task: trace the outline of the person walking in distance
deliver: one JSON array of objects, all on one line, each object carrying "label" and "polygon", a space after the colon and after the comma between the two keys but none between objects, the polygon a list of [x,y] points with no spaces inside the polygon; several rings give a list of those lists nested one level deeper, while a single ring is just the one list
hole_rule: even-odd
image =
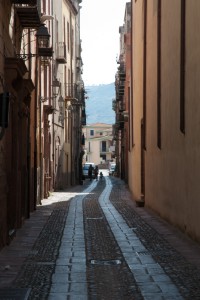
[{"label": "person walking in distance", "polygon": [[96,181],[98,181],[98,174],[99,170],[98,172],[98,166],[96,166],[94,170],[94,173]]},{"label": "person walking in distance", "polygon": [[88,171],[88,176],[91,182],[92,179],[92,176],[93,168],[91,164],[90,165]]}]

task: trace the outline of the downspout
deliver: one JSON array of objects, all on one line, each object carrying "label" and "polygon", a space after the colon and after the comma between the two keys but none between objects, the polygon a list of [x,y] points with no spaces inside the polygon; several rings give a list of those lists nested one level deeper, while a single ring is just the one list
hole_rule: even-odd
[{"label": "downspout", "polygon": [[[35,138],[34,145],[34,209],[36,209],[36,205],[38,204],[38,171],[37,173],[38,167],[38,159],[37,138],[38,117],[37,115],[38,105],[37,97],[38,93],[38,58],[36,55],[35,62],[35,85],[34,106],[34,140]],[[39,204],[41,204],[40,200],[39,199]]]},{"label": "downspout", "polygon": [[[31,143],[30,126],[30,113],[31,99],[31,95],[29,95],[30,99],[29,98],[30,102],[28,102],[29,112],[27,118],[28,116],[28,121],[27,138],[27,177],[28,175],[27,182],[27,216],[29,219],[30,215],[30,190],[31,166]],[[32,65],[32,61],[30,58],[28,62],[29,66],[28,68],[29,72],[28,75],[30,80],[31,78]],[[29,54],[31,49],[30,42],[31,44],[30,35],[30,29],[28,29],[28,52]]]},{"label": "downspout", "polygon": [[41,200],[43,199],[43,160],[42,155],[43,157],[42,148],[42,118],[41,113],[42,115],[42,110],[41,105],[42,107],[42,102],[40,101],[41,97],[41,66],[39,63],[39,70],[38,74],[39,82],[39,96],[38,100],[39,110],[39,152],[40,158],[39,156],[40,168],[40,177],[39,184],[40,182],[39,191],[39,202],[40,206],[42,204]]},{"label": "downspout", "polygon": [[[71,87],[72,99],[73,97],[73,84],[72,67],[72,52],[73,54],[72,49],[73,51],[72,47],[73,43],[72,42],[72,16],[70,11],[70,70],[71,76],[70,80],[71,82]],[[73,112],[72,110],[71,123],[71,143],[70,147],[71,149],[70,148],[71,154],[71,185],[73,185],[73,168],[74,170],[73,165],[73,123],[74,115],[73,117]]]},{"label": "downspout", "polygon": [[[55,118],[54,118],[55,116],[53,112],[52,119],[52,141],[52,159],[53,163],[52,172],[52,187],[54,191],[55,189],[55,160],[54,162],[55,156],[55,128],[54,126]],[[54,31],[53,22],[51,22],[52,42],[52,46],[54,50]],[[52,12],[51,10],[51,15],[53,15],[54,8],[53,4],[53,0],[51,0],[51,6]],[[51,83],[53,79],[53,68],[51,71]],[[55,104],[55,100],[53,97],[53,104]]]},{"label": "downspout", "polygon": [[[41,205],[41,200],[39,190],[40,187],[38,185],[39,182],[38,177],[38,171],[40,159],[38,159],[38,150],[40,149],[41,133],[40,125],[40,102],[38,108],[38,84],[40,76],[38,70],[38,63],[39,65],[38,57],[36,57],[35,80],[36,79],[35,84],[36,82],[35,91],[35,141],[34,160],[34,173],[35,181],[34,179],[35,185],[35,197],[36,200],[35,207],[37,203]],[[37,133],[39,127],[39,135],[37,139]],[[38,147],[39,145],[39,149]]]}]

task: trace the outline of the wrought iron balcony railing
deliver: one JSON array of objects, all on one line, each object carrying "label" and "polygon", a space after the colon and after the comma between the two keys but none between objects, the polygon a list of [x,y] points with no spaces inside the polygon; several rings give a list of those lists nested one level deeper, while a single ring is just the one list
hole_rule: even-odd
[{"label": "wrought iron balcony railing", "polygon": [[120,63],[120,65],[118,69],[118,77],[120,81],[125,81],[126,77],[126,73],[125,66],[124,62],[122,63]]},{"label": "wrought iron balcony railing", "polygon": [[104,153],[110,153],[110,149],[108,147],[106,148],[100,148],[100,152],[101,154]]},{"label": "wrought iron balcony railing", "polygon": [[66,83],[64,86],[65,90],[64,93],[65,91],[65,96],[68,98],[75,99],[79,101],[83,100],[82,99],[82,89],[76,84],[72,84]]},{"label": "wrought iron balcony railing", "polygon": [[116,108],[116,100],[112,100],[112,110],[114,110],[115,112]]},{"label": "wrought iron balcony railing", "polygon": [[12,2],[13,4],[28,5],[32,6],[37,5],[37,0],[12,0]]},{"label": "wrought iron balcony railing", "polygon": [[119,101],[119,103],[118,107],[120,112],[125,111],[125,103],[123,101]]}]

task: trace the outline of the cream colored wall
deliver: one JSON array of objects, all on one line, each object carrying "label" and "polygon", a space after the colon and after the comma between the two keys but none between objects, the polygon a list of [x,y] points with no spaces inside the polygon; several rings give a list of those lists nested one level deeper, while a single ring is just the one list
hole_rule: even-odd
[{"label": "cream colored wall", "polygon": [[161,151],[157,146],[157,103],[156,88],[157,90],[156,67],[157,69],[156,56],[157,55],[156,16],[154,2],[148,1],[147,42],[147,136],[146,167],[146,183],[145,205],[149,206],[163,217],[180,228],[194,238],[200,241],[200,213],[199,190],[200,166],[200,151],[199,124],[200,106],[199,102],[200,94],[199,86],[200,68],[200,62],[199,58],[200,48],[200,39],[197,29],[200,25],[200,2],[193,0],[187,2],[186,9],[186,69],[185,88],[186,134],[184,135],[180,130],[180,5],[181,1],[162,0],[162,31],[161,70],[161,118],[162,122],[161,141]]},{"label": "cream colored wall", "polygon": [[[67,1],[61,1],[60,6],[57,5],[57,1],[54,0],[54,5],[55,21],[58,20],[58,42],[66,42],[66,48],[67,64],[57,64],[57,78],[61,83],[61,95],[65,98],[65,67],[67,67],[67,83],[71,83],[71,78],[68,78],[68,69],[75,75],[75,52],[73,57],[71,65],[71,52],[68,51],[67,27],[67,21],[70,25],[70,12],[71,14],[71,23],[74,30],[74,53],[75,51],[75,16],[72,11]],[[63,153],[62,151],[63,156],[62,158],[63,162],[62,167],[63,174],[72,174],[73,168],[71,161],[71,156],[72,154],[70,141],[71,139],[71,116],[66,109],[65,116],[66,116],[65,121],[65,125],[64,132],[59,123],[57,127],[55,124],[56,133],[55,136],[59,136],[63,145]],[[64,17],[65,19],[65,39],[64,36]],[[59,95],[56,99],[57,105],[58,110],[58,101]],[[73,79],[75,82],[75,77]],[[67,159],[68,156],[68,161]]]},{"label": "cream colored wall", "polygon": [[[85,150],[87,157],[87,161],[92,162],[93,162],[97,165],[101,163],[102,159],[100,157],[100,144],[104,139],[107,143],[107,148],[109,148],[110,142],[108,142],[112,140],[112,136],[108,138],[107,133],[105,134],[104,135],[105,131],[109,130],[111,134],[112,130],[112,125],[108,124],[101,123],[97,123],[93,124],[87,125],[83,127],[83,132],[85,136]],[[111,153],[106,153],[107,159],[111,159]],[[94,136],[90,136],[90,130],[94,130]],[[100,130],[101,132],[102,130],[103,134],[101,137],[99,134]],[[89,141],[90,143],[90,153],[89,150]]]},{"label": "cream colored wall", "polygon": [[129,182],[129,187],[135,200],[141,199],[141,175],[140,177],[141,169],[141,121],[143,114],[143,108],[142,104],[143,98],[143,89],[142,85],[143,81],[143,0],[136,1],[138,2],[132,1],[133,25],[133,31],[132,42],[133,56],[132,75],[133,73],[132,84],[133,95],[130,101],[133,101],[133,127],[134,145],[129,154],[129,168],[128,172]]},{"label": "cream colored wall", "polygon": [[99,163],[99,159],[100,153],[99,148],[100,150],[99,141],[100,140],[95,140],[91,142],[90,140],[90,147],[91,151],[89,155],[88,156],[88,161],[93,162],[98,165]]}]

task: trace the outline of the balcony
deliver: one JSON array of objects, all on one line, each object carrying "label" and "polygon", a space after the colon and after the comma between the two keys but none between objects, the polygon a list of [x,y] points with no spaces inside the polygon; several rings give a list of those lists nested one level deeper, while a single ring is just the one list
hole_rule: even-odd
[{"label": "balcony", "polygon": [[37,5],[37,0],[12,0],[13,5],[14,4],[27,5],[33,6]]},{"label": "balcony", "polygon": [[119,111],[121,112],[125,111],[125,103],[122,101],[120,101],[119,104]]},{"label": "balcony", "polygon": [[118,84],[118,90],[119,96],[123,96],[124,94],[125,85],[125,81],[121,81],[121,79]]},{"label": "balcony", "polygon": [[116,100],[112,100],[112,110],[116,111]]},{"label": "balcony", "polygon": [[25,29],[26,28],[30,28],[28,29],[34,28],[38,28],[41,24],[40,18],[41,14],[40,7],[40,0],[13,0],[13,2],[15,5],[16,14],[17,14],[22,27]]},{"label": "balcony", "polygon": [[120,65],[118,69],[118,76],[120,81],[125,81],[126,77],[125,64],[124,63],[120,63]]},{"label": "balcony", "polygon": [[124,118],[123,114],[119,113],[117,114],[116,115],[116,119],[117,123],[119,123],[124,122]]},{"label": "balcony", "polygon": [[106,154],[110,153],[110,149],[108,148],[101,148],[100,150],[100,154]]},{"label": "balcony", "polygon": [[77,57],[76,60],[76,66],[77,72],[83,73],[82,72],[82,68],[83,64],[81,57]]},{"label": "balcony", "polygon": [[63,42],[58,42],[60,43],[56,43],[56,61],[61,64],[63,64],[67,63],[66,48],[66,44]]},{"label": "balcony", "polygon": [[77,84],[72,84],[66,83],[65,86],[65,95],[68,99],[81,100],[82,98],[81,99],[82,93],[82,91]]}]

